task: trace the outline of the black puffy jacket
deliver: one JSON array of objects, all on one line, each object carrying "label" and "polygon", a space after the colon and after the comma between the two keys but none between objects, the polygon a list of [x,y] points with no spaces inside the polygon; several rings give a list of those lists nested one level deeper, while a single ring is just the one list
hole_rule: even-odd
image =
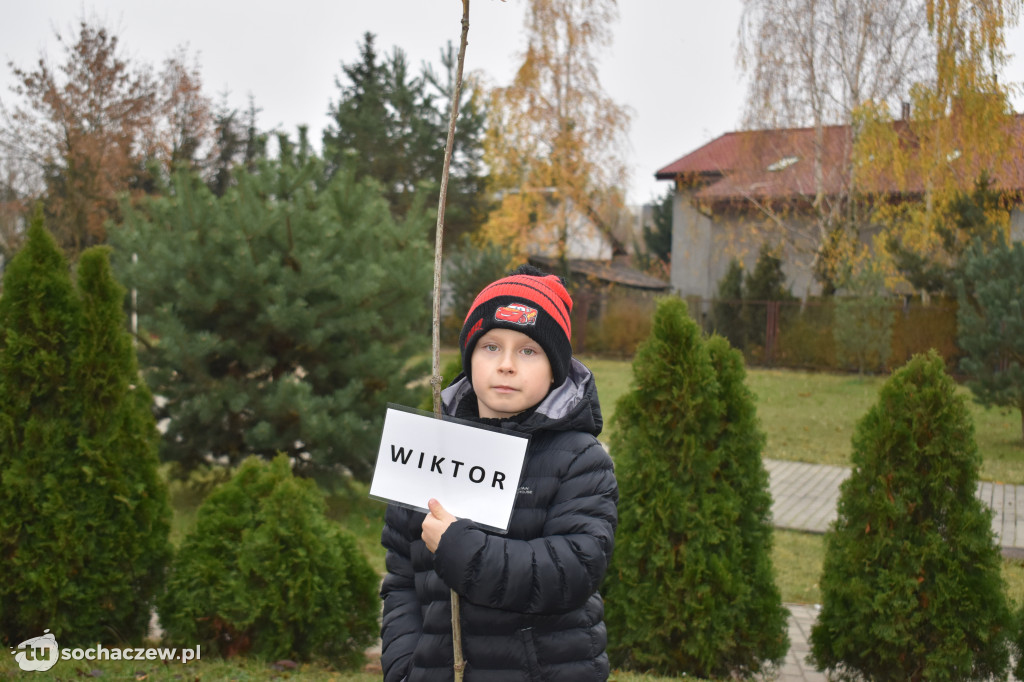
[{"label": "black puffy jacket", "polygon": [[[606,680],[609,673],[602,599],[597,591],[612,555],[618,495],[612,462],[596,438],[603,424],[592,373],[574,359],[568,380],[553,392],[522,422],[505,422],[501,426],[532,434],[507,535],[486,531],[463,518],[448,527],[433,556],[420,538],[424,513],[390,505],[382,535],[388,573],[383,581],[382,662],[385,682],[425,682],[453,680],[450,589],[461,595],[461,618],[466,682],[575,681]],[[461,379],[442,392],[445,413],[456,414],[461,400],[476,400],[468,381]]]}]

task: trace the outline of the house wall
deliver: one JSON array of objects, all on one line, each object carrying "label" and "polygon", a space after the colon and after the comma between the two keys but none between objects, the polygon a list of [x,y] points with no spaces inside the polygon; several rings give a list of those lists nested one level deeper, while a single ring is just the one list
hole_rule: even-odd
[{"label": "house wall", "polygon": [[[566,249],[565,257],[574,259],[597,260],[610,260],[612,256],[612,248],[606,237],[588,220],[576,214],[571,214],[567,228]],[[531,233],[531,242],[528,248],[529,255],[533,255],[556,258],[562,255],[559,248],[562,232],[560,226],[550,225],[538,225]]]},{"label": "house wall", "polygon": [[712,223],[708,217],[699,212],[692,202],[693,190],[677,190],[673,200],[671,279],[672,288],[682,296],[710,297],[709,293],[712,289],[711,274],[714,269],[711,264],[712,256],[712,247],[711,243]]},{"label": "house wall", "polygon": [[782,246],[783,271],[786,276],[786,284],[794,295],[802,298],[819,294],[821,287],[814,279],[812,268],[814,247],[806,235],[813,234],[813,223],[809,219],[787,218],[785,228],[748,212],[704,214],[693,203],[693,191],[684,189],[676,193],[673,205],[673,220],[671,285],[680,296],[710,299],[717,296],[718,286],[733,259],[739,259],[747,273],[753,272],[762,244],[766,241],[774,246]]},{"label": "house wall", "polygon": [[[783,244],[783,269],[790,292],[801,298],[819,295],[822,287],[815,281],[812,268],[813,243],[806,235],[812,235],[815,229],[812,220],[788,218],[785,230],[745,213],[705,215],[693,204],[693,190],[683,190],[676,193],[673,206],[673,219],[671,283],[673,290],[682,296],[712,299],[717,296],[718,284],[725,275],[733,258],[739,259],[748,274],[754,270],[762,241],[769,240],[774,245]],[[1012,242],[1024,242],[1024,206],[1019,206],[1010,212],[1010,233]],[[861,236],[868,244],[871,235],[866,234]]]}]

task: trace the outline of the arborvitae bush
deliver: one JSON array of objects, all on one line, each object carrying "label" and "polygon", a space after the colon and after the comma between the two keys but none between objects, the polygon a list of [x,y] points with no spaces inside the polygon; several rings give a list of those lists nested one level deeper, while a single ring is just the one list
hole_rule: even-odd
[{"label": "arborvitae bush", "polygon": [[714,445],[722,459],[722,479],[737,495],[740,501],[739,514],[737,519],[743,556],[742,572],[750,589],[747,602],[738,606],[742,611],[734,637],[736,648],[733,659],[742,662],[736,669],[749,672],[758,671],[761,660],[780,661],[788,652],[787,621],[788,612],[782,605],[781,594],[775,582],[775,570],[770,558],[773,543],[772,498],[769,489],[769,476],[761,457],[767,439],[757,418],[754,395],[745,384],[746,372],[742,354],[731,347],[726,339],[715,335],[707,340],[706,344],[719,384],[723,410],[719,423],[719,433]]},{"label": "arborvitae bush", "polygon": [[64,646],[139,640],[146,634],[153,601],[159,589],[168,553],[169,513],[165,487],[157,473],[157,435],[148,389],[141,383],[122,308],[126,291],[113,280],[104,249],[89,249],[80,256],[77,292],[72,283],[67,263],[37,215],[28,233],[26,245],[7,266],[0,306],[0,626],[0,637],[12,645],[49,629]]},{"label": "arborvitae bush", "polygon": [[1015,618],[1013,650],[1016,663],[1013,672],[1014,677],[1019,680],[1024,679],[1024,604],[1020,604],[1015,613]]},{"label": "arborvitae bush", "polygon": [[957,395],[939,354],[916,355],[883,386],[878,402],[858,423],[853,437],[852,474],[842,485],[837,518],[827,534],[821,589],[823,606],[811,635],[813,661],[839,679],[906,680],[968,680],[1002,676],[1007,670],[1011,618],[1001,575],[1001,556],[990,526],[992,514],[975,495],[980,461],[974,440],[973,425],[962,396]]},{"label": "arborvitae bush", "polygon": [[269,463],[253,457],[244,461],[233,478],[213,492],[198,509],[195,529],[187,535],[173,563],[159,608],[160,619],[170,641],[183,646],[202,645],[227,656],[245,652],[267,658],[326,659],[341,667],[361,663],[364,650],[377,636],[379,604],[377,594],[378,578],[352,538],[325,518],[323,496],[312,481],[292,476],[288,458],[282,455]]},{"label": "arborvitae bush", "polygon": [[634,388],[620,399],[615,411],[616,429],[611,443],[621,495],[615,554],[605,589],[610,652],[614,665],[669,674],[687,673],[706,677],[748,673],[762,669],[765,661],[782,659],[787,649],[785,614],[772,580],[766,531],[767,478],[758,460],[765,438],[756,425],[749,393],[741,387],[742,371],[733,351],[726,352],[721,341],[714,342],[710,352],[681,300],[669,297],[658,304],[651,337],[640,347],[633,364]]}]

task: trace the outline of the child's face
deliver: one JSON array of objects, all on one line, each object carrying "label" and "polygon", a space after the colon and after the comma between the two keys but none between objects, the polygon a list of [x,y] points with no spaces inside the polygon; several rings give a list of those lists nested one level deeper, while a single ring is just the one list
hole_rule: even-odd
[{"label": "child's face", "polygon": [[486,332],[475,345],[471,358],[472,385],[477,396],[480,416],[487,418],[506,418],[524,411],[536,405],[547,395],[553,380],[550,364],[541,346],[527,335],[510,329],[496,328]]}]

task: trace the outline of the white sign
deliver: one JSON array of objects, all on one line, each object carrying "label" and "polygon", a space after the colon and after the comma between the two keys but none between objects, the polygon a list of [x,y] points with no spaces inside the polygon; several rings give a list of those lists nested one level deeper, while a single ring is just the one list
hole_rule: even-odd
[{"label": "white sign", "polygon": [[469,518],[480,525],[503,532],[507,530],[524,463],[529,437],[436,418],[388,407],[369,497],[427,512],[427,500],[434,497],[456,518]]}]

